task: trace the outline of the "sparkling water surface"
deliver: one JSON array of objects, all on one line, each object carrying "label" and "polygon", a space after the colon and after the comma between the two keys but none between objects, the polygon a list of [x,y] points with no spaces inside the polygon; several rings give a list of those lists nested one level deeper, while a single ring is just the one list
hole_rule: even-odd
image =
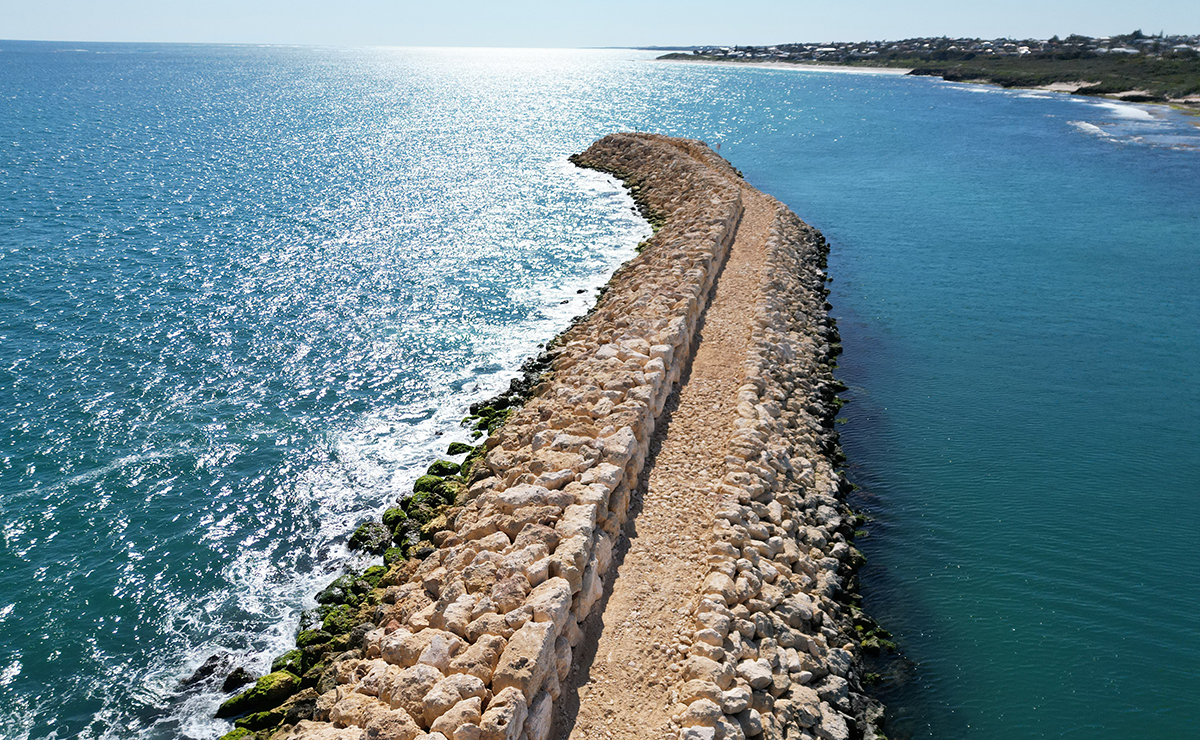
[{"label": "sparkling water surface", "polygon": [[1188,737],[1200,721],[1197,491],[1200,394],[1191,378],[1200,361],[1200,132],[1194,119],[1163,109],[906,77],[645,62],[646,52],[281,48],[0,42],[0,737],[218,737],[230,724],[209,719],[221,695],[176,688],[208,655],[224,650],[260,671],[289,644],[300,611],[349,558],[345,536],[396,496],[462,431],[455,424],[469,403],[506,384],[521,361],[593,302],[594,290],[648,232],[612,179],[572,168],[565,158],[607,132],[634,128],[706,139],[759,187],[780,198],[831,239],[832,298],[846,347],[840,374],[850,386],[842,430],[860,505],[872,516],[862,577],[867,609],[893,632],[913,667],[883,681],[894,737]]}]

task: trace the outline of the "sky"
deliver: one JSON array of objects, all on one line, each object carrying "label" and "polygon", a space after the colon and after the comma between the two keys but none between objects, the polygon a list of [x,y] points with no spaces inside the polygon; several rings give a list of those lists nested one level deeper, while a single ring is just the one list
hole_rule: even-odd
[{"label": "sky", "polygon": [[921,36],[1041,38],[1076,33],[1093,36],[1115,35],[1139,29],[1147,33],[1200,34],[1200,0],[1011,0],[988,3],[966,0],[821,0],[607,0],[603,2],[576,0],[291,0],[0,0],[0,39],[79,41],[193,42],[374,46],[571,47],[767,44],[790,42],[884,40]]}]

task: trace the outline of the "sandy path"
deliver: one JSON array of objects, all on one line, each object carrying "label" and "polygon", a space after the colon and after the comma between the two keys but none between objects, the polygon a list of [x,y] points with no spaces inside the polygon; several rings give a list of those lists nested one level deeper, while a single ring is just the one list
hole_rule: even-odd
[{"label": "sandy path", "polygon": [[733,432],[737,389],[743,380],[755,306],[761,288],[766,236],[776,211],[771,199],[746,186],[742,192],[745,211],[728,260],[718,280],[700,332],[700,341],[689,373],[669,402],[656,430],[642,483],[631,504],[630,519],[616,553],[617,566],[605,600],[585,624],[587,636],[576,651],[575,663],[558,705],[555,737],[644,740],[670,736],[668,691],[677,679],[667,667],[681,657],[670,650],[681,627],[691,630],[690,606],[702,576],[707,572],[706,558],[713,525],[712,484],[724,477],[725,445]]}]

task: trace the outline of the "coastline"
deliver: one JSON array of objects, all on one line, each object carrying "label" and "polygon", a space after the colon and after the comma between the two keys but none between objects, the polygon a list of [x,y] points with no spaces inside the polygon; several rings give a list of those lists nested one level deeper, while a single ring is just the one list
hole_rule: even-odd
[{"label": "coastline", "polygon": [[836,64],[802,63],[751,60],[747,61],[708,59],[660,58],[648,61],[727,66],[748,66],[772,69],[795,69],[803,71],[819,71],[840,73],[938,77],[944,81],[956,83],[990,85],[1012,90],[1033,90],[1077,95],[1122,103],[1165,106],[1189,114],[1200,114],[1200,97],[1154,99],[1147,90],[1133,89],[1110,93],[1090,93],[1085,90],[1092,83],[1086,80],[1061,81],[1035,86],[1005,85],[987,78],[965,79],[951,79],[940,73],[925,72],[914,68],[872,66],[866,64],[853,66]]},{"label": "coastline", "polygon": [[657,58],[646,61],[657,62],[680,62],[690,64],[701,64],[721,66],[751,66],[775,69],[787,69],[803,71],[815,71],[852,74],[866,74],[904,76],[909,74],[914,70],[907,68],[861,66],[853,66],[813,63],[801,63],[766,61],[744,61],[709,59],[685,59],[675,58],[669,59]]},{"label": "coastline", "polygon": [[[318,599],[324,606],[321,628],[299,633],[296,649],[276,661],[272,673],[223,705],[220,716],[242,716],[228,738],[354,738],[384,736],[546,740],[555,724],[575,730],[589,721],[587,687],[606,669],[591,660],[582,675],[575,657],[594,651],[596,614],[613,610],[621,584],[648,578],[685,588],[660,614],[675,647],[641,659],[657,664],[647,694],[626,694],[629,719],[658,716],[666,733],[683,738],[810,737],[875,737],[882,708],[862,692],[861,651],[879,649],[881,634],[857,608],[853,576],[863,557],[850,545],[858,519],[847,507],[833,418],[840,404],[831,371],[841,346],[825,300],[825,240],[775,200],[748,187],[731,166],[701,143],[639,133],[608,136],[571,161],[621,178],[656,231],[639,255],[617,270],[595,309],[568,328],[503,396],[473,411],[472,423],[491,434],[459,465],[439,460],[393,510],[354,533],[358,546],[385,554],[388,565],[338,579]],[[670,444],[691,452],[694,439],[671,442],[682,422],[667,405],[702,379],[705,353],[722,311],[744,323],[737,349],[707,366],[734,380],[720,399],[731,406],[724,431],[702,424],[707,412],[694,413],[717,462],[715,478],[686,485],[700,507],[702,536],[678,542],[682,557],[673,573],[628,571],[635,559],[627,549],[632,518],[643,538],[657,515],[682,516],[674,507],[656,508],[652,472]],[[721,310],[717,276],[745,249],[757,250],[758,263],[739,258],[753,291]],[[624,641],[633,650],[650,650],[644,640]],[[635,738],[644,728],[637,720],[628,729]],[[746,241],[749,221],[758,235]]]}]

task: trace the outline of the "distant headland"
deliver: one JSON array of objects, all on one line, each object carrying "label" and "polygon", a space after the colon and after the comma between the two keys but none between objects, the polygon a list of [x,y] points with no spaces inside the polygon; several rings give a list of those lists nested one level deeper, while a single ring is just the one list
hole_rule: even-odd
[{"label": "distant headland", "polygon": [[658,59],[671,60],[899,68],[909,69],[908,74],[938,76],[950,81],[991,83],[1006,87],[1028,87],[1115,98],[1129,102],[1167,103],[1200,109],[1200,35],[1147,35],[1137,30],[1130,34],[1095,38],[1078,35],[1044,40],[1030,39],[913,38],[902,40],[823,43],[792,43],[769,46],[702,46],[663,55]]}]

